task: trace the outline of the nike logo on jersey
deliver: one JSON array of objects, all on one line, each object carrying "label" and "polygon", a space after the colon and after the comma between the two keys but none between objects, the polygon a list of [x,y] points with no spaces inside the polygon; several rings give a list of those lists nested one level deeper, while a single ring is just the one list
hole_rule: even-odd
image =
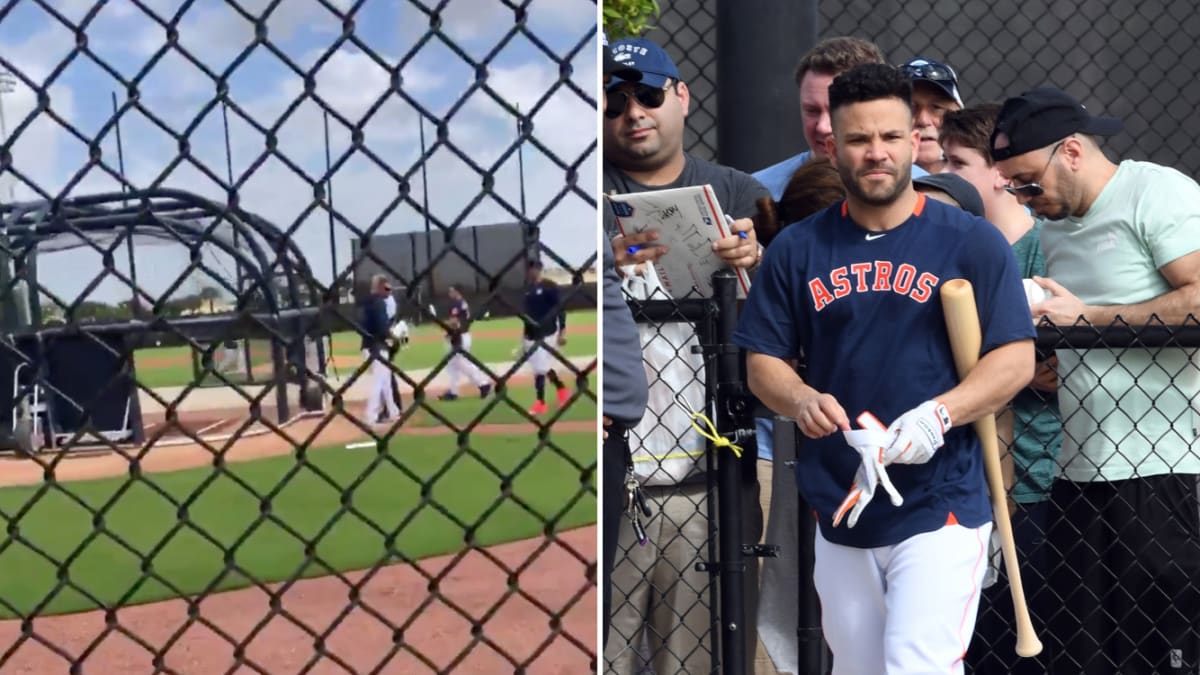
[{"label": "nike logo on jersey", "polygon": [[816,277],[807,282],[816,311],[820,311],[836,300],[854,293],[879,292],[892,292],[909,297],[919,303],[924,303],[933,297],[933,292],[940,281],[939,277],[928,272],[920,273],[913,265],[906,263],[898,265],[888,261],[858,262],[833,269],[828,276],[829,286],[822,277]]},{"label": "nike logo on jersey", "polygon": [[878,233],[874,234],[869,234],[865,235],[865,240],[870,241],[884,237],[888,233]]}]

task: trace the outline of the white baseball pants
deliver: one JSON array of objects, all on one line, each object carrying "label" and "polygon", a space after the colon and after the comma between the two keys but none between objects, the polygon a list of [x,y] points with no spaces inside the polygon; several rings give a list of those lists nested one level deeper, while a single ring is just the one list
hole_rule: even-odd
[{"label": "white baseball pants", "polygon": [[481,387],[489,383],[487,379],[480,368],[466,356],[470,351],[472,341],[470,334],[462,334],[461,339],[461,346],[458,350],[452,345],[448,343],[448,347],[451,357],[447,365],[447,372],[449,379],[448,392],[457,396],[459,380],[462,376]]},{"label": "white baseball pants", "polygon": [[363,357],[369,361],[369,391],[366,409],[366,424],[375,424],[379,417],[381,405],[386,409],[388,418],[394,418],[399,416],[399,409],[392,396],[391,385],[392,372],[386,361],[386,355],[382,355],[378,358],[373,358],[370,350],[363,350]]},{"label": "white baseball pants", "polygon": [[552,355],[543,345],[557,345],[557,332],[538,340],[523,339],[523,348],[525,353],[529,355],[526,362],[536,375],[546,375],[552,367]]},{"label": "white baseball pants", "polygon": [[896,545],[869,549],[854,548],[830,543],[818,532],[815,538],[814,582],[821,602],[823,632],[833,654],[833,675],[885,674],[890,675],[963,674],[963,661],[976,621],[992,523],[973,529],[954,524],[912,537]]}]

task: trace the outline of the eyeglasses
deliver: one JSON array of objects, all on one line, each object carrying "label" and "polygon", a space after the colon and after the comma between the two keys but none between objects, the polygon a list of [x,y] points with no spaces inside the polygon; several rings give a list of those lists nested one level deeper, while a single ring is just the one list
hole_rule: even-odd
[{"label": "eyeglasses", "polygon": [[[662,106],[670,83],[662,88],[658,88],[642,84],[634,85],[632,96],[640,106],[646,109],[656,109]],[[619,117],[626,111],[630,95],[628,90],[609,90],[606,95],[607,102],[604,113],[607,118],[614,119]]]},{"label": "eyeglasses", "polygon": [[898,67],[902,74],[912,79],[918,79],[940,81],[947,81],[952,83],[956,83],[957,79],[956,75],[950,67],[941,64],[929,63],[922,63],[920,64],[906,64]]},{"label": "eyeglasses", "polygon": [[1055,154],[1065,141],[1061,141],[1055,145],[1043,170],[1034,181],[1020,185],[1007,185],[1003,187],[1007,192],[1015,196],[1033,198],[1042,195],[1044,191],[1041,181],[1046,173],[1053,159]]}]

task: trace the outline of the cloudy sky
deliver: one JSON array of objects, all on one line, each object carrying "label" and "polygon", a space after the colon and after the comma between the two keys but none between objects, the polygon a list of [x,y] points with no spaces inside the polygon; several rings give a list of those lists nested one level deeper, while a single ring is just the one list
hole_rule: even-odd
[{"label": "cloudy sky", "polygon": [[[514,220],[501,201],[520,207],[517,154],[499,162],[516,140],[516,121],[497,98],[528,112],[536,107],[532,135],[567,165],[579,165],[578,181],[590,196],[595,184],[595,108],[576,89],[595,97],[595,3],[591,0],[534,0],[528,9],[527,28],[542,44],[514,30],[514,11],[498,0],[450,0],[440,12],[441,35],[430,33],[430,0],[282,0],[265,21],[268,40],[277,52],[255,41],[254,21],[270,4],[267,0],[140,0],[168,24],[178,15],[178,45],[215,74],[227,73],[230,100],[244,113],[228,110],[233,174],[243,207],[286,229],[295,227],[295,238],[322,282],[350,264],[350,230],[336,225],[337,259],[330,257],[328,214],[320,209],[303,218],[313,199],[313,184],[325,173],[324,107],[304,94],[305,82],[280,56],[314,75],[315,95],[352,125],[361,124],[365,146],[392,172],[409,175],[420,164],[419,114],[405,96],[441,120],[449,115],[446,140],[427,163],[429,207],[434,219],[471,225]],[[89,167],[89,144],[99,147],[103,164],[117,172],[117,134],[104,128],[111,117],[111,93],[116,92],[118,106],[128,106],[126,87],[95,60],[130,81],[138,78],[138,104],[178,135],[187,134],[192,159],[223,178],[227,170],[221,106],[205,109],[218,97],[215,80],[173,48],[158,56],[168,42],[168,31],[130,0],[110,0],[97,11],[94,0],[46,0],[59,17],[27,1],[0,15],[0,59],[48,94],[49,110],[80,133],[82,140],[37,107],[37,91],[21,80],[2,100],[15,166],[50,195],[75,196],[120,190],[118,182],[99,166]],[[524,145],[527,212],[542,222],[543,243],[571,263],[580,264],[595,253],[595,217],[590,201],[574,193],[549,206],[566,189],[567,173],[532,143]],[[119,116],[126,178],[139,189],[157,184],[224,201],[224,191],[190,161],[178,162],[179,142],[141,111],[131,107]],[[335,210],[362,228],[379,217],[398,194],[397,181],[371,157],[352,150],[350,127],[329,115]],[[44,254],[40,259],[42,283],[64,298],[76,297],[102,270],[100,253],[88,250]],[[138,284],[155,295],[173,283],[188,260],[183,246],[143,246],[137,249]],[[402,205],[386,217],[378,233],[423,230],[424,218],[412,205]],[[128,287],[109,278],[89,297],[110,302],[129,297]],[[278,149],[300,172],[266,152],[266,137],[242,117],[243,113],[277,134]],[[484,178],[462,157],[495,174],[493,194],[482,197]],[[353,41],[341,41],[345,22],[329,8],[353,12]],[[478,79],[475,63],[487,59],[486,86],[462,98]],[[390,68],[401,62],[402,95],[390,91]],[[211,254],[205,260],[215,270],[233,276],[230,262]],[[85,53],[77,50],[76,26],[88,18]],[[420,170],[413,172],[412,195],[419,206],[423,195]],[[13,187],[17,201],[35,198],[35,191],[17,182]],[[569,82],[560,82],[559,60],[571,56]],[[426,120],[426,145],[435,145],[438,131]],[[0,196],[7,200],[12,177],[6,174]],[[191,280],[180,292],[195,292],[200,282]],[[118,269],[128,271],[124,255],[116,255]]]}]

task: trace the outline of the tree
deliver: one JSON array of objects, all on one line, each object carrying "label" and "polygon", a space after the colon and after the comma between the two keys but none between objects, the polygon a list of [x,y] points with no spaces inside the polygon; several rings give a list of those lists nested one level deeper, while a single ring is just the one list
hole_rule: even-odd
[{"label": "tree", "polygon": [[212,286],[203,286],[199,291],[199,299],[203,302],[207,302],[210,314],[214,311],[214,301],[221,298],[220,290]]},{"label": "tree", "polygon": [[654,28],[649,22],[651,18],[657,18],[660,14],[660,9],[656,0],[603,0],[603,29],[610,43],[628,37],[637,37]]}]

